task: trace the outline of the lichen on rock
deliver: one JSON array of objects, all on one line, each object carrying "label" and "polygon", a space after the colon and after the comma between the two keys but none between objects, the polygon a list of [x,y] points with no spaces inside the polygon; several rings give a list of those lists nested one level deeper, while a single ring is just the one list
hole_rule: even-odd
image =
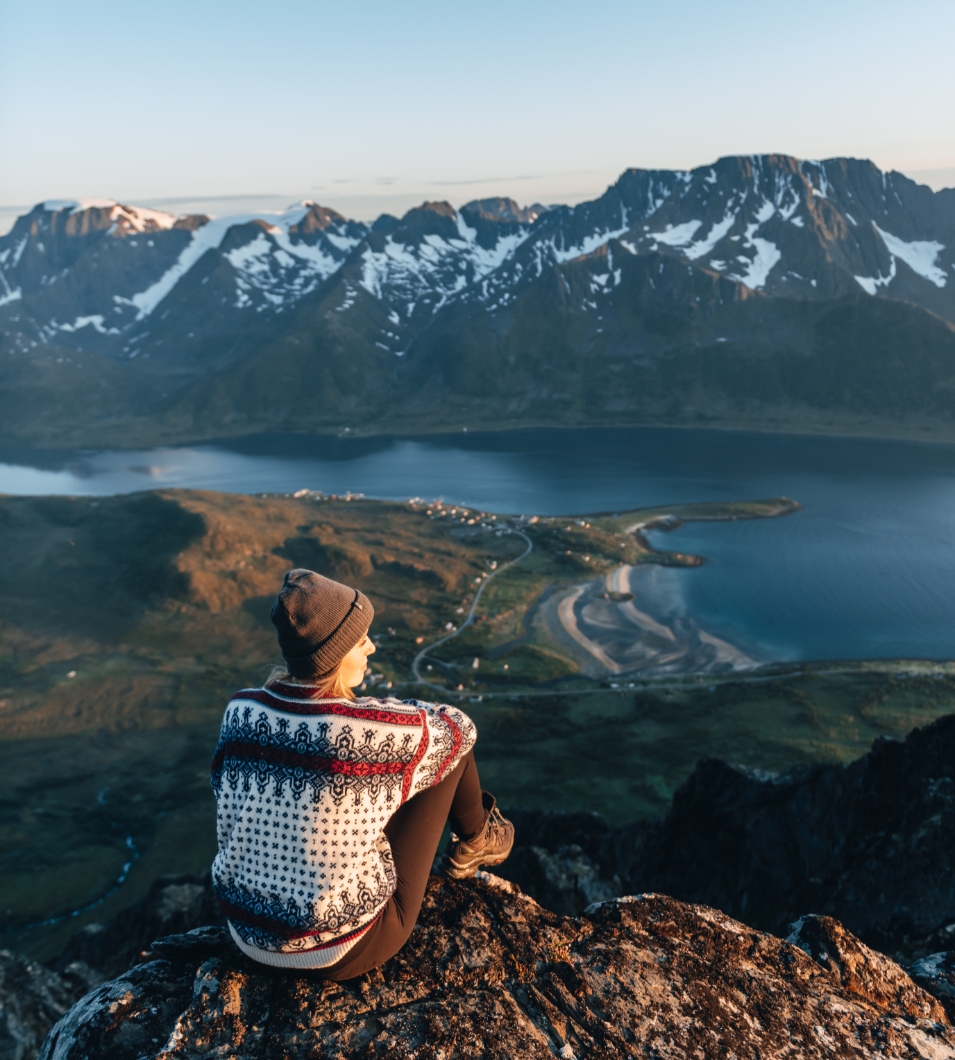
[{"label": "lichen on rock", "polygon": [[488,873],[461,883],[432,878],[418,924],[403,950],[379,969],[345,983],[328,983],[311,974],[282,972],[254,964],[237,951],[224,928],[209,927],[156,941],[140,965],[89,993],[54,1026],[40,1054],[43,1060],[168,1060],[198,1057],[326,1057],[338,1060],[377,1056],[438,1060],[477,1057],[493,1060],[676,1058],[694,1057],[827,1058],[955,1057],[955,1032],[942,1006],[888,959],[869,950],[833,920],[803,921],[800,937],[824,963],[794,944],[744,926],[719,911],[652,894],[599,903],[581,917],[563,917],[544,908]]}]

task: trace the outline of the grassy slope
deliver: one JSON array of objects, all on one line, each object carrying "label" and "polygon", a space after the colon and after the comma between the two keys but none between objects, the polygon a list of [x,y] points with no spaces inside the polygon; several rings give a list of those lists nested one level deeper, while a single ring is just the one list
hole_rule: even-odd
[{"label": "grassy slope", "polygon": [[[477,579],[523,550],[523,540],[494,530],[497,521],[461,509],[439,515],[409,505],[170,491],[104,499],[0,498],[0,667],[0,917],[8,943],[48,953],[73,930],[134,900],[159,873],[206,868],[214,848],[208,763],[224,703],[234,689],[260,680],[277,655],[267,610],[285,569],[304,564],[362,586],[376,605],[374,670],[404,695],[412,656],[469,606]],[[482,775],[504,803],[598,809],[617,821],[664,810],[669,796],[700,757],[712,753],[766,768],[855,757],[879,734],[896,735],[955,707],[955,676],[942,668],[901,680],[893,667],[802,671],[761,679],[687,680],[613,690],[575,676],[574,663],[524,625],[524,615],[546,587],[589,578],[620,563],[678,561],[645,549],[625,528],[655,516],[732,518],[775,514],[776,501],[749,505],[699,506],[591,517],[587,527],[572,519],[542,519],[524,528],[536,546],[530,557],[487,585],[475,626],[441,649],[449,683],[467,683],[466,707],[479,724]],[[94,910],[42,929],[22,930],[31,921],[78,908],[103,896],[131,856],[127,836],[141,855],[124,886]]]}]

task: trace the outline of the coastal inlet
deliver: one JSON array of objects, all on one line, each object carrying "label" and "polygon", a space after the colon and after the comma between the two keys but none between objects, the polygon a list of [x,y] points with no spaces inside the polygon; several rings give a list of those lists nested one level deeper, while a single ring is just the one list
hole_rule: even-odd
[{"label": "coastal inlet", "polygon": [[[700,567],[705,561],[697,555],[653,550],[645,535],[646,530],[672,531],[689,521],[721,521],[787,515],[799,509],[798,503],[782,497],[775,501],[729,506],[680,506],[680,518],[672,512],[653,515],[625,527],[639,546],[639,563],[621,565],[597,577],[549,594],[539,605],[534,620],[542,634],[575,659],[582,674],[597,679],[623,674],[656,677],[684,674],[747,672],[769,661],[704,628],[687,610],[681,590],[680,568]],[[626,517],[591,517],[602,521],[627,522]]]}]

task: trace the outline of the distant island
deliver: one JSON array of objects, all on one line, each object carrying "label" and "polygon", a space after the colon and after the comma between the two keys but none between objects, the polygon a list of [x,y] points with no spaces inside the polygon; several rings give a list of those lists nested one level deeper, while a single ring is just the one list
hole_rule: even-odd
[{"label": "distant island", "polygon": [[857,159],[806,161],[783,155],[732,156],[690,171],[628,169],[600,198],[575,206],[521,207],[510,199],[425,203],[400,218],[383,215],[369,226],[307,201],[282,213],[215,218],[173,215],[107,200],[41,202],[0,239],[0,445],[139,447],[272,432],[416,433],[539,426],[670,424],[955,440],[955,189],[936,191]]}]

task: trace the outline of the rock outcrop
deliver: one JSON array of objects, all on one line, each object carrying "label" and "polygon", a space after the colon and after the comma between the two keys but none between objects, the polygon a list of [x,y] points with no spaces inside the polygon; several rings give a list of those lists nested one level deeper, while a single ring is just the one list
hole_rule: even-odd
[{"label": "rock outcrop", "polygon": [[109,978],[126,971],[142,959],[143,950],[159,935],[187,932],[204,924],[207,932],[224,923],[211,888],[208,874],[159,877],[144,897],[126,909],[107,924],[91,923],[75,934],[57,958],[48,966],[7,950],[0,950],[0,1060],[33,1060],[50,1029],[80,998]]},{"label": "rock outcrop", "polygon": [[932,954],[914,962],[910,969],[912,980],[928,991],[940,1001],[951,1022],[955,1023],[955,951],[950,950]]},{"label": "rock outcrop", "polygon": [[807,918],[797,927],[793,944],[749,928],[715,910],[652,894],[600,903],[574,919],[547,911],[506,881],[484,874],[470,882],[431,881],[418,924],[404,949],[381,968],[342,985],[258,966],[241,956],[224,929],[211,926],[157,941],[138,966],[87,994],[53,1028],[40,1053],[42,1060],[133,1060],[236,1056],[258,1058],[394,1056],[419,1060],[576,1058],[795,1057],[806,1060],[839,1057],[955,1057],[955,1031],[942,1005],[890,960],[871,951],[837,924],[824,918]]},{"label": "rock outcrop", "polygon": [[41,964],[6,950],[0,950],[0,1059],[5,1060],[32,1060],[52,1025],[64,1015],[70,1007],[102,981],[103,977],[83,962],[71,961],[59,974]]},{"label": "rock outcrop", "polygon": [[807,912],[832,915],[871,946],[902,959],[914,959],[955,946],[955,714],[910,733],[904,742],[881,738],[865,756],[847,766],[825,765],[797,769],[782,775],[764,773],[705,759],[675,795],[670,813],[660,822],[640,822],[613,830],[596,814],[514,813],[521,848],[498,870],[550,907],[572,914],[598,896],[656,891],[712,906],[763,929],[785,936],[789,924]]}]

